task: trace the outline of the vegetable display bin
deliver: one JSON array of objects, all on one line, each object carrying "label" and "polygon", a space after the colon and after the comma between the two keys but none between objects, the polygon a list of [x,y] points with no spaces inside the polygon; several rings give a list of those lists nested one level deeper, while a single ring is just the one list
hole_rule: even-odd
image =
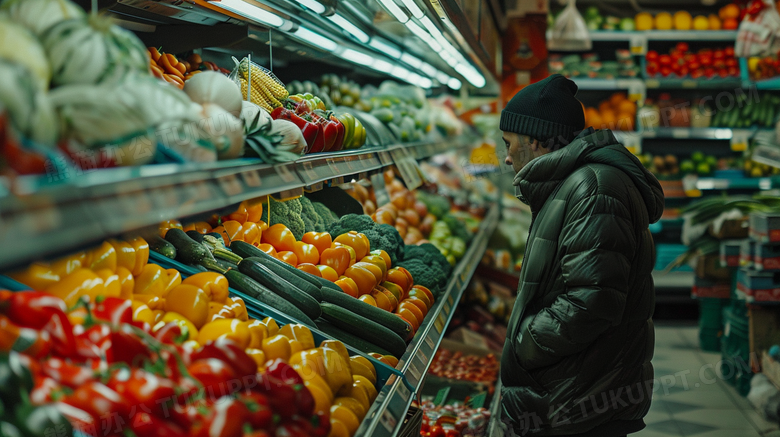
[{"label": "vegetable display bin", "polygon": [[723,334],[723,311],[725,306],[729,303],[729,299],[709,298],[701,298],[699,301],[700,305],[699,334],[700,346],[702,350],[712,352],[717,352],[721,350],[721,338]]},{"label": "vegetable display bin", "polygon": [[743,294],[747,302],[776,302],[780,303],[780,272],[763,271],[747,268],[741,268],[737,274],[737,292]]},{"label": "vegetable display bin", "polygon": [[746,396],[750,390],[750,384],[753,374],[750,365],[749,324],[746,316],[733,313],[729,308],[724,313],[724,333],[722,343],[722,360],[716,376],[722,378],[735,387],[742,396]]},{"label": "vegetable display bin", "polygon": [[[687,246],[680,244],[656,244],[656,259],[655,270],[663,270],[678,257],[688,250]],[[672,271],[692,271],[692,267],[685,265],[676,268]]]},{"label": "vegetable display bin", "polygon": [[423,420],[423,410],[414,406],[410,406],[403,423],[399,432],[399,437],[417,437],[421,435],[421,431]]},{"label": "vegetable display bin", "polygon": [[729,280],[714,280],[702,279],[698,277],[694,277],[694,283],[692,289],[692,297],[697,298],[703,298],[730,299],[731,295],[731,284]]}]

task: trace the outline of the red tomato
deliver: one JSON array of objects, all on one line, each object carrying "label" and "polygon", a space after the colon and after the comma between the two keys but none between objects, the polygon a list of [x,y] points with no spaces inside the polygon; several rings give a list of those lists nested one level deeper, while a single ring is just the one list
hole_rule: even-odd
[{"label": "red tomato", "polygon": [[675,50],[682,52],[686,52],[689,50],[689,46],[687,43],[683,42],[678,42],[675,48],[677,49]]},{"label": "red tomato", "polygon": [[649,50],[646,55],[646,59],[649,61],[657,61],[659,57],[659,55],[657,51],[653,50]]}]

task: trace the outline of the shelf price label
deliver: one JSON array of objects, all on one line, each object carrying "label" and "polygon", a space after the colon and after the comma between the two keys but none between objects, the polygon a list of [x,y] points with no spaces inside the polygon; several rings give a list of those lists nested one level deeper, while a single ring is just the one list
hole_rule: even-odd
[{"label": "shelf price label", "polygon": [[280,178],[286,183],[290,183],[294,181],[295,177],[289,169],[287,165],[280,165],[275,167]]},{"label": "shelf price label", "polygon": [[739,130],[732,130],[732,137],[730,141],[730,146],[732,151],[739,152],[743,152],[747,149],[749,137],[749,133],[747,131]]},{"label": "shelf price label", "polygon": [[308,181],[306,182],[310,182],[316,180],[318,176],[313,164],[311,161],[306,161],[300,164]]},{"label": "shelf price label", "polygon": [[687,128],[672,128],[671,133],[672,137],[675,138],[679,138],[683,139],[686,138],[690,138],[691,133],[689,129]]},{"label": "shelf price label", "polygon": [[228,196],[234,196],[240,194],[243,190],[242,186],[238,179],[235,175],[226,175],[218,178],[218,183],[222,189],[224,193]]},{"label": "shelf price label", "polygon": [[256,188],[261,186],[262,182],[258,171],[254,170],[250,170],[241,173],[242,178],[246,186],[252,188]]},{"label": "shelf price label", "polygon": [[378,205],[383,205],[388,204],[390,200],[388,192],[387,192],[384,180],[384,176],[382,172],[372,175],[370,179],[373,187],[376,199]]},{"label": "shelf price label", "polygon": [[434,399],[433,403],[438,406],[443,406],[445,403],[451,390],[451,386],[446,386],[439,390],[436,395]]},{"label": "shelf price label", "polygon": [[632,35],[629,41],[630,50],[633,55],[645,55],[647,52],[648,41],[647,38],[641,35]]}]

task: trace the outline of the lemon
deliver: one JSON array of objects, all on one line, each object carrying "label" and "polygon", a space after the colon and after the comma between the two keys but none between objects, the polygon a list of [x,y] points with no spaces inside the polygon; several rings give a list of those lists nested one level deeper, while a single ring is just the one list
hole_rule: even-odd
[{"label": "lemon", "polygon": [[700,15],[701,16],[696,16],[693,20],[693,26],[694,30],[708,30],[709,28],[709,20],[706,16]]},{"label": "lemon", "polygon": [[653,29],[653,19],[652,15],[646,12],[640,12],[635,17],[635,27],[637,31],[645,31]]},{"label": "lemon", "polygon": [[691,14],[686,11],[679,11],[674,14],[673,18],[674,24],[675,29],[682,30],[686,31],[691,29],[692,23],[692,19]]},{"label": "lemon", "polygon": [[655,15],[655,28],[659,30],[668,30],[672,29],[672,24],[673,22],[672,15],[667,12],[663,12]]}]

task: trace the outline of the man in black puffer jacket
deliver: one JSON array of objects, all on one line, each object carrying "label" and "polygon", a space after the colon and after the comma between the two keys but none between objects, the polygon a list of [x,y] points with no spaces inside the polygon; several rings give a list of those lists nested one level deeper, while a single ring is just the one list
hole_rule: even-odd
[{"label": "man in black puffer jacket", "polygon": [[664,204],[662,189],[654,176],[607,130],[584,129],[584,116],[574,82],[555,74],[518,92],[502,112],[500,125],[508,151],[507,163],[517,172],[514,182],[517,196],[531,207],[533,217],[523,263],[517,300],[510,322],[501,365],[502,395],[502,419],[516,435],[596,437],[618,437],[641,430],[650,405],[653,386],[652,358],[654,345],[654,287],[651,275],[656,255],[648,225],[660,219]]}]

